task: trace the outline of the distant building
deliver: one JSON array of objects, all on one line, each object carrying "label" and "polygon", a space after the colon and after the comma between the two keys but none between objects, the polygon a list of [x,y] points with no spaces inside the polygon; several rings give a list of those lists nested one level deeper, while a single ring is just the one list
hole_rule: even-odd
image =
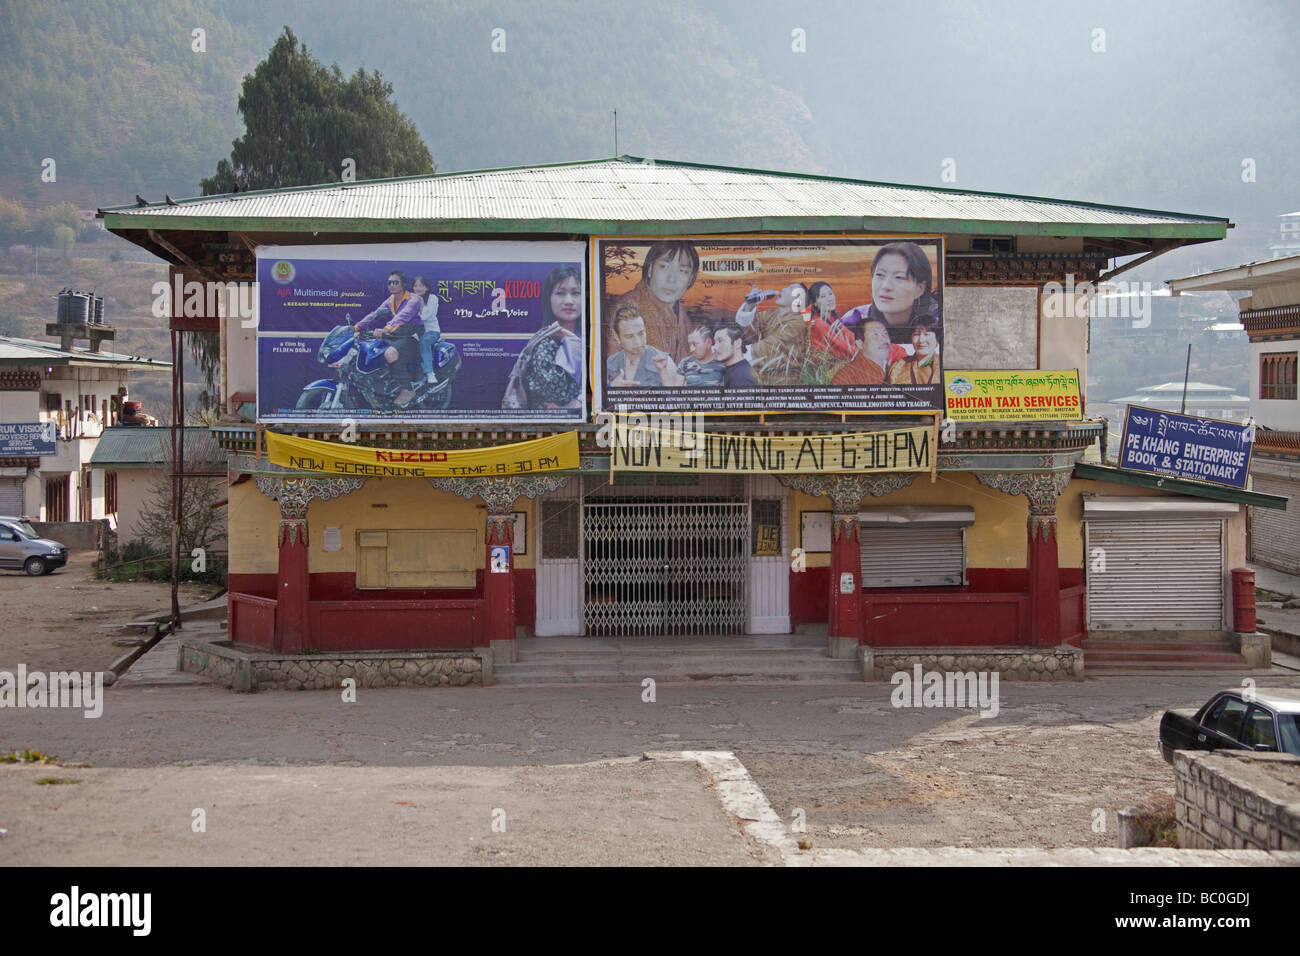
[{"label": "distant building", "polygon": [[1182,412],[1189,415],[1230,420],[1244,420],[1250,413],[1250,398],[1233,392],[1232,388],[1201,382],[1187,382],[1184,406],[1184,383],[1177,381],[1139,388],[1136,393],[1113,399],[1109,404],[1114,406],[1113,419],[1122,426],[1127,406],[1131,404],[1173,412]]},{"label": "distant building", "polygon": [[[116,475],[110,470],[94,476],[89,464],[102,431],[117,421],[131,371],[170,371],[168,362],[102,351],[101,342],[112,339],[115,330],[105,325],[95,297],[65,292],[59,296],[59,320],[47,326],[47,333],[61,338],[59,343],[0,336],[0,425],[48,425],[57,449],[50,455],[22,454],[8,443],[0,443],[0,514],[23,516],[39,522],[89,521],[103,518],[115,511]],[[89,340],[89,348],[75,347],[76,340]]]},{"label": "distant building", "polygon": [[[126,543],[141,538],[141,515],[152,506],[157,508],[156,495],[159,487],[165,487],[171,473],[171,430],[166,428],[146,428],[130,426],[114,426],[104,430],[90,461],[91,468],[106,475],[115,474],[117,491],[114,514],[119,543]],[[211,431],[205,427],[185,427],[184,432],[184,454],[187,488],[198,482],[222,486],[219,498],[224,499],[226,454],[219,448]],[[223,508],[218,516],[221,529],[220,538],[210,543],[217,549],[225,549],[225,513]]]},{"label": "distant building", "polygon": [[[1300,253],[1285,256],[1168,282],[1175,295],[1185,291],[1224,290],[1251,293],[1239,302],[1241,321],[1251,342],[1250,410],[1258,427],[1251,469],[1253,491],[1291,497],[1286,511],[1251,508],[1250,555],[1257,563],[1300,574],[1300,400],[1297,389],[1297,361],[1300,354]],[[1300,212],[1284,216],[1284,235],[1291,235],[1300,252]]]},{"label": "distant building", "polygon": [[1300,211],[1279,215],[1279,240],[1270,244],[1269,249],[1273,259],[1300,255]]}]

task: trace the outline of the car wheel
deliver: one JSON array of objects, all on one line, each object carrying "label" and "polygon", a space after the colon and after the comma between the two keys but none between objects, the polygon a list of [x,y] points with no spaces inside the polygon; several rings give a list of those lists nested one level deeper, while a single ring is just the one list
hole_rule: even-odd
[{"label": "car wheel", "polygon": [[40,576],[46,573],[47,570],[45,561],[39,557],[30,557],[24,564],[24,570],[30,576]]}]

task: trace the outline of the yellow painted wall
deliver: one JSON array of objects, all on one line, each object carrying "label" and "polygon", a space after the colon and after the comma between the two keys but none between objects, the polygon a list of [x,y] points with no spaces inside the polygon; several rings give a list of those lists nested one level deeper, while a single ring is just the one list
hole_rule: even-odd
[{"label": "yellow painted wall", "polygon": [[[371,479],[359,491],[326,501],[313,501],[309,509],[310,572],[356,572],[356,532],[363,530],[469,529],[483,536],[486,531],[486,508],[479,499],[467,499],[434,488],[423,478]],[[340,551],[327,552],[323,550],[324,530],[328,526],[339,526],[342,547]],[[531,499],[520,499],[513,509],[527,513],[529,536],[534,537]],[[535,548],[531,540],[526,554],[516,558],[515,567],[534,568]]]},{"label": "yellow painted wall", "polygon": [[229,543],[230,573],[274,573],[278,572],[278,534],[279,512],[278,503],[265,497],[251,479],[230,487],[227,507]]},{"label": "yellow painted wall", "polygon": [[[910,487],[864,502],[864,506],[945,505],[969,506],[975,510],[975,523],[967,531],[967,564],[972,567],[991,568],[1024,568],[1026,564],[1026,548],[1028,503],[1024,496],[1012,497],[980,484],[974,476],[962,472],[941,476],[932,485],[927,474],[918,475]],[[793,492],[790,498],[792,547],[801,547],[799,513],[806,510],[823,511],[831,510],[830,499]],[[829,566],[829,555],[807,555],[807,567]]]},{"label": "yellow painted wall", "polygon": [[[358,530],[471,529],[483,535],[486,529],[486,507],[477,499],[468,500],[433,488],[424,478],[402,478],[394,479],[369,479],[361,489],[335,499],[312,501],[308,513],[310,572],[356,572],[356,534]],[[235,573],[275,573],[278,568],[278,503],[264,496],[250,480],[229,489],[230,570]],[[527,514],[529,540],[526,554],[515,557],[516,568],[535,568],[536,555],[536,530],[532,500],[519,499],[513,509]],[[342,550],[324,552],[324,531],[327,526],[339,526]]]},{"label": "yellow painted wall", "polygon": [[[928,475],[919,475],[910,487],[863,503],[867,505],[901,506],[906,505],[963,505],[975,508],[975,522],[967,531],[967,565],[982,568],[1026,568],[1028,500],[1024,495],[1013,497],[981,484],[972,474],[940,474],[938,482],[931,484]],[[1083,494],[1129,497],[1155,496],[1178,497],[1166,491],[1075,478],[1060,497],[1057,507],[1059,567],[1078,569],[1084,567]],[[1227,521],[1227,559],[1229,568],[1245,565],[1245,512],[1241,509]],[[800,511],[829,511],[829,499],[793,491],[790,498],[792,547],[800,547]],[[808,567],[828,567],[829,555],[817,554],[806,557]]]}]

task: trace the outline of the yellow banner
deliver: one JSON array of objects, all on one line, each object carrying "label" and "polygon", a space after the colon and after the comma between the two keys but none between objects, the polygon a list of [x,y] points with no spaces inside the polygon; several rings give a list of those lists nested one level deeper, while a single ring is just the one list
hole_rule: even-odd
[{"label": "yellow banner", "polygon": [[579,468],[579,445],[576,431],[512,444],[483,448],[445,451],[384,449],[306,439],[267,431],[265,435],[269,459],[272,463],[293,469],[354,476],[393,477],[457,476],[490,477],[532,474]]},{"label": "yellow banner", "polygon": [[1078,370],[949,370],[944,373],[945,399],[948,418],[957,421],[978,421],[1081,420],[1082,414]]},{"label": "yellow banner", "polygon": [[798,437],[756,436],[658,429],[614,423],[611,452],[611,470],[711,474],[763,473],[806,474],[849,472],[930,472],[934,438],[933,428],[926,427],[859,433]]}]

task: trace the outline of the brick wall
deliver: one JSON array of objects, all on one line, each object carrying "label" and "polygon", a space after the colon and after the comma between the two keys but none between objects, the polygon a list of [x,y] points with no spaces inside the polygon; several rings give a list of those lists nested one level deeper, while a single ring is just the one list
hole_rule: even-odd
[{"label": "brick wall", "polygon": [[1174,754],[1175,802],[1179,847],[1186,849],[1235,849],[1300,850],[1300,757],[1283,754],[1242,751],[1180,751]]}]

